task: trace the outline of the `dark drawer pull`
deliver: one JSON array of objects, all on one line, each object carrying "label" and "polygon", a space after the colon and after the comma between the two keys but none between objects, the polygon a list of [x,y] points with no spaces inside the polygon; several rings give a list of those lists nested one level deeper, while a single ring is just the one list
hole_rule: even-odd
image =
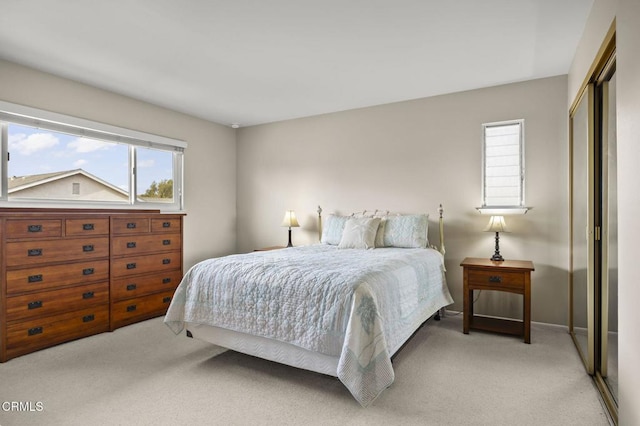
[{"label": "dark drawer pull", "polygon": [[172,259],[165,258],[167,259],[163,259],[162,262],[163,265],[170,264],[171,260]]},{"label": "dark drawer pull", "polygon": [[83,224],[83,230],[87,231],[94,230],[94,224],[92,223],[86,223],[88,224]]},{"label": "dark drawer pull", "polygon": [[136,248],[136,242],[127,242],[126,247],[129,248]]},{"label": "dark drawer pull", "polygon": [[162,226],[163,228],[167,228],[171,227],[171,223],[169,222],[163,222]]},{"label": "dark drawer pull", "polygon": [[92,244],[88,245],[83,245],[82,250],[83,248],[83,252],[90,252],[94,251],[94,245],[90,245]]},{"label": "dark drawer pull", "polygon": [[43,275],[41,274],[37,274],[39,275],[34,275],[28,276],[28,281],[29,283],[42,282],[43,280]]},{"label": "dark drawer pull", "polygon": [[131,312],[135,311],[137,307],[135,306],[137,305],[130,305],[128,306],[127,306],[126,310],[127,312]]},{"label": "dark drawer pull", "polygon": [[137,225],[136,223],[127,223],[127,226],[126,224],[127,229],[135,229]]},{"label": "dark drawer pull", "polygon": [[136,264],[137,263],[129,263],[126,265],[126,269],[130,270],[131,269],[135,269],[137,267]]},{"label": "dark drawer pull", "polygon": [[82,294],[83,299],[90,299],[94,297],[94,292],[92,291],[88,291],[90,292],[86,292]]},{"label": "dark drawer pull", "polygon": [[162,244],[165,245],[169,245],[171,244],[171,240],[167,239],[166,239],[162,241]]},{"label": "dark drawer pull", "polygon": [[42,230],[42,225],[28,225],[28,232],[41,232]]},{"label": "dark drawer pull", "polygon": [[85,270],[84,268],[82,272],[84,276],[89,275],[95,274],[94,273],[94,268],[85,268]]},{"label": "dark drawer pull", "polygon": [[502,282],[502,277],[500,276],[489,276],[489,282],[495,283],[499,283]]},{"label": "dark drawer pull", "polygon": [[34,301],[27,304],[29,310],[40,308],[43,306],[43,302],[41,301]]},{"label": "dark drawer pull", "polygon": [[163,303],[170,303],[171,301],[171,297],[164,297],[163,299]]},{"label": "dark drawer pull", "polygon": [[28,336],[32,336],[40,334],[44,333],[43,332],[43,327],[34,327],[36,328],[32,328],[28,329]]},{"label": "dark drawer pull", "polygon": [[137,287],[137,285],[135,284],[129,284],[126,286],[126,290],[128,291],[132,291],[136,289]]},{"label": "dark drawer pull", "polygon": [[90,314],[90,315],[83,316],[82,320],[84,323],[93,321],[95,318],[94,314]]},{"label": "dark drawer pull", "polygon": [[29,249],[28,252],[28,256],[41,256],[43,252],[43,250],[41,249]]},{"label": "dark drawer pull", "polygon": [[163,278],[162,283],[165,284],[171,283],[172,279],[168,277],[167,278]]}]

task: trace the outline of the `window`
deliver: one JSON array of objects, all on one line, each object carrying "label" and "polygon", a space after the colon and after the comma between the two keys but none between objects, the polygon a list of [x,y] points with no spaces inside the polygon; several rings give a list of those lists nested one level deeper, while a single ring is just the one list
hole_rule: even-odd
[{"label": "window", "polygon": [[182,169],[184,142],[80,119],[10,104],[0,101],[0,125],[2,130],[0,172],[0,204],[60,204],[71,203],[75,205],[129,205],[168,210],[181,210],[183,205],[182,194]]},{"label": "window", "polygon": [[526,212],[524,205],[524,119],[503,122],[483,124],[483,183],[481,211],[496,214],[504,214],[504,211],[498,212],[492,210],[508,210],[513,213],[520,212]]}]

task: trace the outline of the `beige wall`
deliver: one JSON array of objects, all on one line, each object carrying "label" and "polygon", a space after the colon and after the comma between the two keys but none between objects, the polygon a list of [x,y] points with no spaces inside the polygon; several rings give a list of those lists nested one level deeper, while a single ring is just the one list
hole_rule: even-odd
[{"label": "beige wall", "polygon": [[638,49],[640,38],[640,3],[636,0],[619,0],[617,19],[617,50],[618,54],[617,69],[618,80],[617,101],[618,158],[619,240],[619,260],[620,264],[619,277],[619,321],[620,325],[619,352],[620,425],[640,425],[640,362],[640,333],[637,328],[640,323],[640,310],[637,305],[640,300],[640,270],[637,266],[638,242],[640,238],[640,198],[638,194],[638,185],[640,181],[640,96],[640,53]]},{"label": "beige wall", "polygon": [[200,260],[213,256],[227,254],[235,251],[236,158],[235,133],[233,129],[162,108],[4,61],[0,61],[0,99],[6,101],[100,122],[186,141],[184,177],[186,210],[184,248],[185,269]]},{"label": "beige wall", "polygon": [[[533,292],[533,320],[566,325],[567,319],[568,212],[566,78],[562,76],[502,86],[245,128],[238,131],[238,246],[240,251],[286,243],[286,229],[279,226],[286,209],[295,209],[302,228],[293,229],[294,245],[316,242],[315,209],[319,203],[326,212],[348,213],[365,209],[387,209],[398,212],[427,212],[431,214],[430,237],[437,242],[437,207],[441,202],[445,207],[448,283],[456,302],[452,309],[462,309],[462,274],[459,264],[465,256],[491,257],[494,247],[494,234],[481,232],[489,218],[477,212],[481,197],[481,123],[525,118],[526,184],[526,203],[533,208],[527,215],[508,217],[506,222],[513,232],[501,236],[501,252],[508,259],[531,259],[535,264]],[[478,302],[478,312],[503,316],[521,316],[521,296],[484,292]]]}]

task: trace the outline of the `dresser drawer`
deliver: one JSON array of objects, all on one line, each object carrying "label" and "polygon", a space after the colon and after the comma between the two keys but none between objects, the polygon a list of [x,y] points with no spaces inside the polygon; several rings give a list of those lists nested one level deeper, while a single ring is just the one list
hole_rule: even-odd
[{"label": "dresser drawer", "polygon": [[170,232],[179,233],[181,229],[181,217],[177,216],[168,216],[161,218],[152,218],[151,225],[151,231],[155,233],[160,232]]},{"label": "dresser drawer", "polygon": [[116,218],[112,218],[111,227],[111,232],[115,235],[122,235],[146,233],[150,233],[150,219],[147,217],[120,217]]},{"label": "dresser drawer", "polygon": [[6,222],[6,239],[13,239],[40,238],[55,237],[60,237],[62,234],[62,219],[8,219]]},{"label": "dresser drawer", "polygon": [[109,234],[109,218],[75,218],[73,219],[66,219],[65,224],[65,236],[84,236],[105,235]]},{"label": "dresser drawer", "polygon": [[111,277],[122,277],[171,270],[181,269],[181,252],[171,252],[122,258],[112,259],[111,264]]},{"label": "dresser drawer", "polygon": [[12,358],[21,355],[56,344],[103,332],[109,330],[109,309],[106,304],[81,310],[43,318],[30,320],[7,326],[7,358]]},{"label": "dresser drawer", "polygon": [[91,259],[109,256],[109,237],[95,237],[93,238],[84,238],[57,240],[14,242],[6,243],[7,262],[8,267],[16,266],[39,264],[44,263]]},{"label": "dresser drawer", "polygon": [[173,296],[174,291],[169,291],[116,302],[111,304],[111,330],[119,327],[146,319],[152,318],[166,314],[168,308]]},{"label": "dresser drawer", "polygon": [[30,294],[8,297],[6,301],[6,320],[8,323],[20,320],[37,317],[42,317],[57,314],[62,312],[83,309],[94,305],[103,304],[108,304],[109,300],[109,286],[107,282],[99,283],[66,288],[57,290],[44,291],[39,293]]},{"label": "dresser drawer", "polygon": [[181,250],[181,234],[168,233],[166,234],[158,234],[136,235],[113,237],[111,241],[111,256],[136,255],[156,252],[169,251],[174,251]]},{"label": "dresser drawer", "polygon": [[516,290],[524,290],[525,274],[517,271],[502,271],[494,269],[490,270],[476,269],[469,269],[468,274],[468,284],[474,288],[480,288],[484,286],[497,287],[503,288],[507,290],[511,289]]},{"label": "dresser drawer", "polygon": [[162,273],[115,279],[111,280],[111,300],[119,300],[137,297],[151,293],[171,290],[172,292],[176,288],[182,278],[181,270],[175,270]]},{"label": "dresser drawer", "polygon": [[12,295],[19,293],[48,290],[71,285],[108,280],[109,276],[109,260],[92,260],[92,261],[46,266],[35,265],[26,269],[9,270],[6,274],[7,294]]}]

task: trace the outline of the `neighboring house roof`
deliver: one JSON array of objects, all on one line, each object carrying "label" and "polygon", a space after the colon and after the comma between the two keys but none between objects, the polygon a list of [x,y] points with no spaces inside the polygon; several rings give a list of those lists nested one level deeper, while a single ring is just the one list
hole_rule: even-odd
[{"label": "neighboring house roof", "polygon": [[9,194],[23,190],[32,187],[37,186],[76,175],[82,175],[99,183],[125,196],[128,196],[128,192],[81,169],[72,170],[33,175],[21,176],[18,177],[14,176],[9,178],[8,183],[8,192]]}]

